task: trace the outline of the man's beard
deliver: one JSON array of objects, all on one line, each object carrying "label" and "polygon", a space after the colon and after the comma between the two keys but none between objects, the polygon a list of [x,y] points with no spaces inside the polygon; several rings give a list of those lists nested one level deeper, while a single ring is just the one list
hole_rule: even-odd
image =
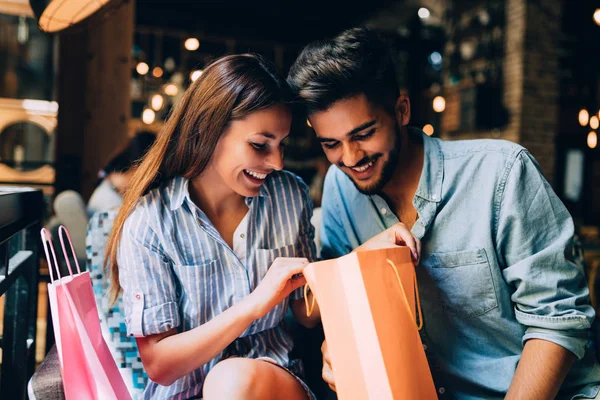
[{"label": "man's beard", "polygon": [[[380,193],[385,185],[389,182],[393,175],[397,165],[401,148],[401,129],[395,124],[395,141],[393,147],[388,154],[388,159],[384,162],[380,176],[377,178],[376,182],[368,186],[362,186],[354,180],[351,174],[347,173],[357,189],[363,194],[368,195],[372,195]],[[360,166],[365,165],[372,161],[382,157],[384,154],[379,153],[370,157],[366,157],[357,163],[355,166]]]}]

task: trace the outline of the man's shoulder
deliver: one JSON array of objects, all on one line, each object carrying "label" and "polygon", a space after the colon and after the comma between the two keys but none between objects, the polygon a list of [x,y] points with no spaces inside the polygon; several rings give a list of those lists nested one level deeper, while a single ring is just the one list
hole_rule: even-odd
[{"label": "man's shoulder", "polygon": [[477,156],[485,157],[491,155],[497,155],[503,158],[510,158],[514,156],[525,149],[520,145],[507,140],[495,139],[469,139],[465,140],[458,140],[454,141],[440,140],[440,146],[445,160],[468,157]]}]

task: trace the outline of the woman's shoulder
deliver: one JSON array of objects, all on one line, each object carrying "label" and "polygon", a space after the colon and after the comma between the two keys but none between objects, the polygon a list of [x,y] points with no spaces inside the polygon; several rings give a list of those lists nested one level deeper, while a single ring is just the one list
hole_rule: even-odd
[{"label": "woman's shoulder", "polygon": [[150,212],[159,209],[164,203],[164,191],[162,187],[158,187],[160,188],[155,188],[149,191],[146,194],[139,198],[135,205],[134,209],[132,213],[137,213]]},{"label": "woman's shoulder", "polygon": [[171,208],[171,203],[173,202],[174,188],[176,188],[177,178],[174,178],[163,184],[150,190],[138,199],[133,208],[126,221],[126,225],[132,226],[141,225],[149,226],[154,221],[159,220],[164,213]]},{"label": "woman's shoulder", "polygon": [[149,190],[146,194],[139,198],[136,204],[136,208],[144,209],[148,211],[161,213],[165,209],[169,209],[173,208],[172,206],[184,197],[187,190],[187,179],[180,177],[174,177]]}]

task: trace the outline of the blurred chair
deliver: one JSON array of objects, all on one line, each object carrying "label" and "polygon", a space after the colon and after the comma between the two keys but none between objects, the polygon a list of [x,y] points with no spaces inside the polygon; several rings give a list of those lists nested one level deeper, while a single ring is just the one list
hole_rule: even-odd
[{"label": "blurred chair", "polygon": [[86,253],[86,233],[88,221],[88,217],[85,204],[82,197],[79,193],[72,190],[68,190],[62,192],[57,195],[53,203],[53,207],[55,215],[48,224],[48,228],[52,233],[54,238],[58,239],[57,230],[60,225],[64,225],[69,231],[78,260],[81,266],[85,265]]},{"label": "blurred chair", "polygon": [[58,355],[56,348],[53,346],[35,372],[28,384],[28,400],[63,400],[65,399]]}]

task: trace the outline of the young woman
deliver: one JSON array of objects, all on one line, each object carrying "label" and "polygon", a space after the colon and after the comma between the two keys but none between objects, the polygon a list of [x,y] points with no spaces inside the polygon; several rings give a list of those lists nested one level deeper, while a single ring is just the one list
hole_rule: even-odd
[{"label": "young woman", "polygon": [[141,358],[151,381],[143,397],[154,399],[203,397],[213,399],[307,399],[313,396],[300,377],[301,365],[288,357],[293,341],[280,324],[289,304],[301,323],[310,327],[318,321],[318,312],[307,318],[300,288],[306,282],[300,272],[315,255],[314,231],[310,223],[312,209],[306,185],[293,174],[282,171],[283,142],[289,133],[291,122],[287,88],[268,63],[255,55],[231,55],[213,62],[187,91],[159,134],[155,143],[136,171],[114,224],[107,250],[114,297],[122,290],[128,334],[136,336]]}]

